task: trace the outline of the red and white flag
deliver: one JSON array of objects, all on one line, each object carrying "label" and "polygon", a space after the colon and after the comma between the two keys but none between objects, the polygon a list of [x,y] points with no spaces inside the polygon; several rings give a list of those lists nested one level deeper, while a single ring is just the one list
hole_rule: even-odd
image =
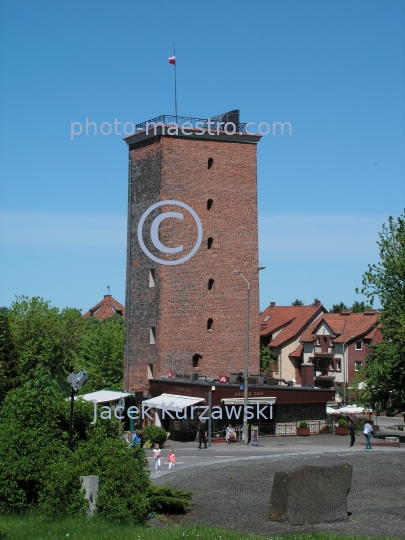
[{"label": "red and white flag", "polygon": [[169,64],[176,65],[176,57],[174,56],[170,57],[168,59]]}]

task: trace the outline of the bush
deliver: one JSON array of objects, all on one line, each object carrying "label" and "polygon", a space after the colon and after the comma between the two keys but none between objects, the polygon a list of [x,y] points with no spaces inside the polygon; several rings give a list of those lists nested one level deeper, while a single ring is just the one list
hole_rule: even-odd
[{"label": "bush", "polygon": [[149,440],[152,445],[157,443],[162,448],[167,439],[167,434],[165,430],[157,426],[150,425],[143,428],[142,433],[142,437],[145,442]]},{"label": "bush", "polygon": [[192,492],[180,489],[170,487],[167,485],[161,486],[151,485],[149,497],[150,508],[152,512],[159,513],[184,514],[189,506],[191,505]]},{"label": "bush", "polygon": [[338,426],[341,427],[347,427],[348,424],[347,424],[346,420],[345,420],[341,418],[341,419],[338,420]]},{"label": "bush", "polygon": [[299,427],[302,428],[307,428],[308,426],[308,422],[304,420],[299,422]]}]

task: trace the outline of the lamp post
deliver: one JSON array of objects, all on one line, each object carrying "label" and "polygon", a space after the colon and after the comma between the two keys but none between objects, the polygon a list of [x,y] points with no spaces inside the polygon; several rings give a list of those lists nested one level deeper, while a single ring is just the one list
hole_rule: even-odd
[{"label": "lamp post", "polygon": [[354,338],[356,336],[350,336],[350,338],[343,343],[343,404],[345,407],[346,403],[346,392],[347,394],[346,385],[346,381],[348,378],[348,366],[347,347],[348,349],[347,344],[350,340]]},{"label": "lamp post", "polygon": [[240,270],[234,270],[234,274],[239,274],[245,281],[247,285],[247,292],[246,315],[246,332],[245,355],[244,385],[244,400],[243,423],[243,433],[242,437],[244,444],[248,445],[248,431],[246,411],[247,406],[248,402],[248,370],[249,348],[249,322],[250,300],[250,283],[257,273],[266,267],[259,267],[252,276],[249,280],[244,276]]},{"label": "lamp post", "polygon": [[70,416],[69,421],[68,443],[68,447],[71,451],[72,431],[73,419],[74,397],[76,392],[86,383],[88,379],[87,373],[83,368],[77,375],[74,370],[67,378],[67,382],[70,384],[71,388]]}]

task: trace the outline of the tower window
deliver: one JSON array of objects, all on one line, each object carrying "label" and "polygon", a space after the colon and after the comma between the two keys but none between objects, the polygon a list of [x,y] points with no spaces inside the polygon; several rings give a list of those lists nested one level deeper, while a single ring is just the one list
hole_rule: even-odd
[{"label": "tower window", "polygon": [[209,159],[208,157],[208,169],[210,169],[212,167],[214,160],[211,156]]},{"label": "tower window", "polygon": [[213,202],[213,200],[212,199],[208,199],[207,202],[207,210],[210,210],[212,206]]},{"label": "tower window", "polygon": [[155,287],[155,271],[154,269],[150,269],[149,272],[149,288],[151,288]]},{"label": "tower window", "polygon": [[213,241],[213,239],[214,238],[210,237],[208,239],[207,245],[208,249],[211,249]]},{"label": "tower window", "polygon": [[213,319],[211,318],[210,317],[207,321],[207,330],[212,330],[213,323]]},{"label": "tower window", "polygon": [[199,354],[194,354],[192,358],[192,360],[193,368],[194,368],[198,367],[198,363],[201,358],[202,360],[202,356]]},{"label": "tower window", "polygon": [[210,278],[208,282],[208,290],[212,290],[213,285],[214,283],[214,279],[212,278]]},{"label": "tower window", "polygon": [[150,344],[155,344],[156,342],[156,328],[153,326],[151,326],[150,329]]}]

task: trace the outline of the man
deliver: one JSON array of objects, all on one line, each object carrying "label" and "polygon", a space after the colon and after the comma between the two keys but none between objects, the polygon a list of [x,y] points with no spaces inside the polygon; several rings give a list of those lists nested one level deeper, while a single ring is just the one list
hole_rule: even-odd
[{"label": "man", "polygon": [[205,421],[202,419],[200,419],[200,421],[198,429],[198,436],[199,444],[198,449],[202,449],[201,444],[203,442],[205,446],[204,448],[207,449],[206,434],[206,428]]},{"label": "man", "polygon": [[371,435],[373,431],[373,429],[368,420],[364,425],[364,427],[363,432],[366,437],[366,449],[372,449],[371,442]]}]

